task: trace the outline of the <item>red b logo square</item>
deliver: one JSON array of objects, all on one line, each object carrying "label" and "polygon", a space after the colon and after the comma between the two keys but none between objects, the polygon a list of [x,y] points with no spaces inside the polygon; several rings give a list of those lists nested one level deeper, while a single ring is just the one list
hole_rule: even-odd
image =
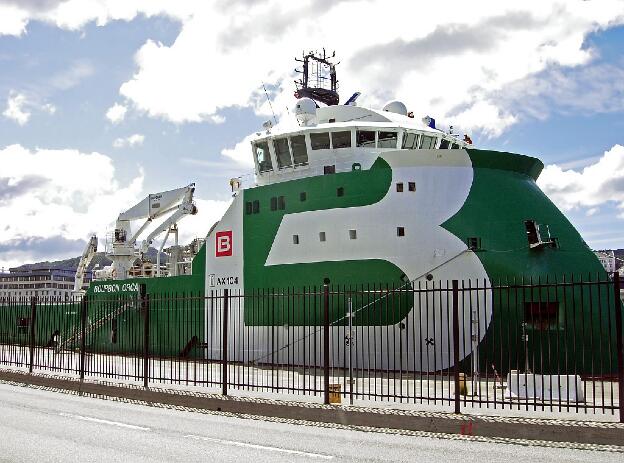
[{"label": "red b logo square", "polygon": [[215,242],[216,250],[215,257],[232,256],[232,231],[222,231],[216,233]]}]

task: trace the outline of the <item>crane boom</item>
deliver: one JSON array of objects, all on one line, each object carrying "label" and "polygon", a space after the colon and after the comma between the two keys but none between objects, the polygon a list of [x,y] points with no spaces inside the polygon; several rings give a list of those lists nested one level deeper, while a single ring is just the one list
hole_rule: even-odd
[{"label": "crane boom", "polygon": [[[152,241],[154,237],[166,230],[179,219],[188,214],[194,214],[198,211],[193,201],[193,197],[196,184],[192,183],[185,187],[148,195],[147,197],[118,216],[114,232],[112,251],[108,254],[113,261],[110,271],[110,277],[114,279],[122,279],[126,278],[131,267],[139,256],[135,247],[136,241],[154,219],[161,217],[172,212],[174,212],[166,221],[150,234],[144,242],[146,249]],[[134,232],[132,230],[131,221],[145,219],[144,223]]]},{"label": "crane boom", "polygon": [[80,295],[84,293],[82,286],[84,281],[84,277],[85,271],[90,263],[94,256],[97,251],[98,240],[96,235],[90,236],[90,238],[83,252],[78,264],[76,271],[75,277],[74,288],[73,293]]}]

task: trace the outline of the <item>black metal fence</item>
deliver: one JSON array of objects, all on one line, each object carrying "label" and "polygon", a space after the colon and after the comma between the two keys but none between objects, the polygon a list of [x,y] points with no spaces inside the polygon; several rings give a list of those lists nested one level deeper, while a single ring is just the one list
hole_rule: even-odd
[{"label": "black metal fence", "polygon": [[624,423],[624,369],[622,357],[622,311],[619,278],[568,277],[557,280],[467,281],[427,281],[395,287],[384,285],[330,286],[242,291],[215,290],[208,293],[172,293],[146,294],[144,284],[139,294],[95,295],[79,300],[48,298],[0,299],[0,365],[61,372],[74,375],[142,382],[146,388],[151,382],[216,387],[225,395],[232,389],[319,396],[327,403],[339,398],[351,402],[363,400],[446,405],[458,412],[467,408],[496,408],[618,414]]}]

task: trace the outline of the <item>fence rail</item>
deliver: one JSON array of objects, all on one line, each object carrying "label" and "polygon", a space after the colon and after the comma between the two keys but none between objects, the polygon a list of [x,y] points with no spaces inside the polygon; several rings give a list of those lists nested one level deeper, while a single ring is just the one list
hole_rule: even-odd
[{"label": "fence rail", "polygon": [[92,295],[80,300],[48,298],[0,299],[0,365],[77,374],[82,379],[89,376],[156,383],[174,383],[219,388],[223,394],[236,389],[319,396],[327,403],[337,394],[347,401],[364,400],[446,405],[459,412],[466,407],[618,414],[624,423],[624,370],[622,354],[622,310],[619,278],[568,277],[559,279],[515,280],[500,282],[459,280],[426,282],[398,287],[385,285],[319,286],[244,291],[223,289],[200,293],[147,293],[143,284],[138,294]]}]

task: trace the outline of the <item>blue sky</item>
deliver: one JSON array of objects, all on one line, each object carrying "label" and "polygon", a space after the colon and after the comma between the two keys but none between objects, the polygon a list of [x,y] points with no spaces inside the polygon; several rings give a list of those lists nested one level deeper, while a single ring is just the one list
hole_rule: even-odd
[{"label": "blue sky", "polygon": [[[117,214],[147,194],[196,182],[200,216],[182,224],[184,238],[204,235],[228,204],[228,179],[245,173],[244,183],[252,182],[247,136],[271,116],[261,84],[267,83],[280,124],[288,126],[293,99],[292,62],[304,47],[337,49],[343,99],[356,90],[362,92],[361,104],[377,106],[390,99],[401,99],[417,114],[428,114],[471,134],[478,147],[538,156],[547,166],[540,184],[594,248],[624,248],[624,37],[624,2],[528,2],[520,8],[481,1],[482,5],[450,2],[443,20],[430,4],[414,9],[413,2],[366,0],[283,2],[275,0],[197,2],[94,0],[0,0],[0,214],[0,268],[30,261],[68,257],[79,254],[90,232],[103,238]],[[116,105],[124,114],[115,118],[110,111]],[[416,28],[408,18],[423,18]],[[397,19],[396,8],[407,13]]]}]

